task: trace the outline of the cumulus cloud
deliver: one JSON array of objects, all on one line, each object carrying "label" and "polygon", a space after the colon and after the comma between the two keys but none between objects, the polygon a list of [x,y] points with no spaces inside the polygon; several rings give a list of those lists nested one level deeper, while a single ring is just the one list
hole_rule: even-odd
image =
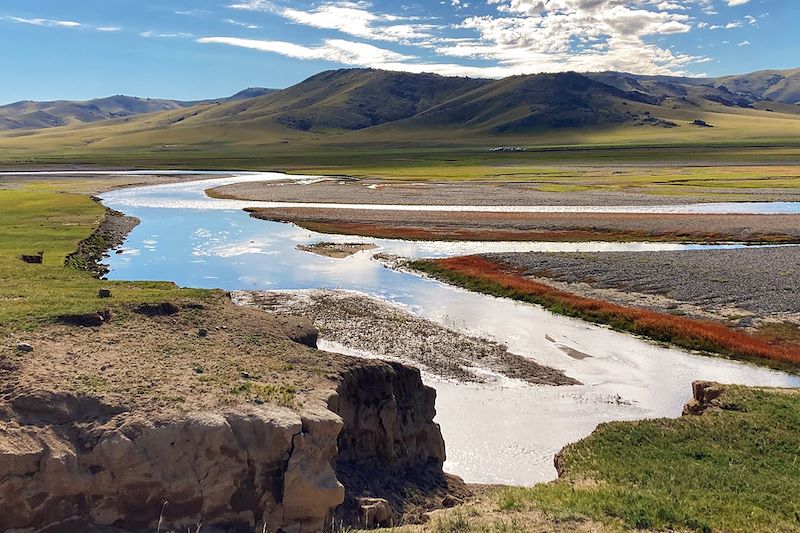
[{"label": "cumulus cloud", "polygon": [[727,5],[730,6],[737,6],[746,4],[751,0],[727,0]]},{"label": "cumulus cloud", "polygon": [[[275,41],[251,41],[245,47],[302,58],[327,59],[355,66],[369,66],[416,72],[421,71],[493,77],[548,71],[577,70],[581,71],[624,70],[650,74],[684,74],[690,63],[707,61],[705,57],[686,54],[657,43],[665,36],[682,33],[708,26],[688,14],[691,7],[710,13],[713,8],[712,0],[485,0],[494,13],[468,17],[448,25],[416,17],[379,12],[367,1],[327,0],[306,9],[269,0],[237,0],[227,6],[233,9],[267,12],[283,17],[289,22],[313,28],[336,31],[364,40],[391,42],[419,48],[421,57],[439,56],[450,61],[422,60],[418,55],[395,59],[369,54],[344,54],[331,43],[352,41],[326,40],[322,46],[310,47]],[[214,42],[244,46],[243,40],[229,37],[216,37]],[[464,8],[465,1],[449,2],[454,8]],[[391,51],[367,45],[378,50]]]}]

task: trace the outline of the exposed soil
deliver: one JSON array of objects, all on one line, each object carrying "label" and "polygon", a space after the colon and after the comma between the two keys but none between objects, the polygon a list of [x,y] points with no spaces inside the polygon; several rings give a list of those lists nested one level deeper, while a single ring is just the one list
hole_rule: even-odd
[{"label": "exposed soil", "polygon": [[303,251],[327,257],[340,259],[349,257],[361,251],[376,249],[376,245],[368,243],[343,243],[321,242],[310,245],[298,245],[297,249]]},{"label": "exposed soil", "polygon": [[511,265],[536,278],[578,294],[670,312],[696,316],[727,319],[742,327],[751,327],[760,321],[792,321],[800,325],[800,247],[783,247],[680,251],[571,253],[510,253],[485,255],[489,259]]},{"label": "exposed soil", "polygon": [[[628,189],[624,191],[572,188],[563,192],[548,192],[549,183],[532,181],[434,181],[414,182],[394,180],[364,179],[333,179],[306,184],[265,182],[254,182],[228,185],[211,189],[209,195],[220,198],[285,202],[343,203],[374,204],[477,205],[645,205],[694,203],[710,201],[725,201],[727,196],[734,200],[741,200],[743,193],[742,189],[717,188],[690,196],[656,195]],[[792,189],[776,189],[746,189],[747,198],[752,201],[800,201],[800,191]]]},{"label": "exposed soil", "polygon": [[238,291],[232,294],[235,302],[283,314],[306,316],[312,319],[323,339],[339,343],[351,349],[362,350],[381,357],[412,362],[441,377],[466,381],[480,382],[486,379],[473,368],[481,367],[534,384],[559,385],[579,384],[576,380],[564,375],[561,371],[540,365],[529,359],[509,352],[504,345],[484,339],[468,336],[415,316],[400,307],[353,292],[344,291],[312,290],[311,291],[253,292]]},{"label": "exposed soil", "polygon": [[770,242],[781,243],[800,243],[800,215],[761,215],[663,214],[547,213],[449,212],[294,208],[249,209],[253,217],[266,220],[293,223],[310,230],[322,233],[419,240],[559,241],[632,241],[709,242],[730,241],[754,243]]},{"label": "exposed soil", "polygon": [[[316,390],[334,387],[326,376],[336,374],[348,358],[315,350],[289,340],[277,318],[261,311],[232,305],[221,295],[206,301],[180,301],[171,303],[178,311],[173,313],[153,313],[128,307],[113,307],[109,319],[99,327],[83,327],[75,325],[56,325],[10,335],[0,339],[0,395],[4,402],[32,391],[64,392],[91,395],[104,404],[142,415],[170,418],[190,411],[207,411],[248,403],[273,403],[294,407],[302,406],[305,396]],[[23,342],[32,345],[32,352],[21,352],[16,346]]]}]

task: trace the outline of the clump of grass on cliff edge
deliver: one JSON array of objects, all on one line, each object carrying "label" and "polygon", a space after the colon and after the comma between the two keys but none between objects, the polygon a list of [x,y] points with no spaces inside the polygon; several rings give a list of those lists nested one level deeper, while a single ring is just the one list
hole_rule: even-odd
[{"label": "clump of grass on cliff edge", "polygon": [[779,343],[734,330],[726,325],[712,321],[691,319],[634,307],[629,307],[576,295],[530,279],[499,264],[478,256],[468,256],[447,259],[411,261],[407,266],[436,278],[470,290],[537,304],[555,313],[609,325],[615,329],[640,335],[662,342],[667,342],[686,349],[702,351],[750,361],[790,371],[797,371],[800,364],[800,346],[787,343]]},{"label": "clump of grass on cliff edge", "polygon": [[797,459],[800,446],[800,394],[793,390],[763,390],[729,385],[721,396],[723,410],[710,410],[701,416],[602,424],[590,437],[564,448],[561,455],[564,467],[562,477],[554,483],[527,488],[510,488],[498,492],[496,503],[498,509],[512,514],[534,509],[553,517],[581,516],[634,529],[748,532],[800,531],[800,463]]},{"label": "clump of grass on cliff edge", "polygon": [[[201,297],[207,295],[208,291],[178,289],[173,283],[145,282],[134,283],[99,281],[88,272],[64,267],[65,257],[76,249],[78,242],[92,234],[104,215],[104,208],[85,195],[65,193],[43,184],[31,184],[19,189],[0,190],[0,326],[7,325],[17,328],[30,327],[59,315],[100,311],[111,305],[122,303],[156,302],[181,297]],[[21,254],[33,254],[44,250],[44,264],[27,264],[18,259]],[[98,299],[97,294],[100,287],[112,288],[113,297],[109,299]]]}]

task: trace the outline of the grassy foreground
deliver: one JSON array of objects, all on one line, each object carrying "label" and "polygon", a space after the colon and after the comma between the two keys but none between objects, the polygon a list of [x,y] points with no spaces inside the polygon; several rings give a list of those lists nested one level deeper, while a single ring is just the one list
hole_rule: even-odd
[{"label": "grassy foreground", "polygon": [[616,329],[644,336],[662,342],[667,342],[686,349],[715,353],[739,359],[747,360],[787,370],[797,371],[800,360],[800,346],[788,343],[777,343],[736,330],[717,322],[693,319],[632,307],[624,306],[576,295],[530,279],[502,265],[478,256],[468,256],[445,259],[412,261],[407,265],[411,268],[466,289],[541,305],[554,313],[580,318],[596,323],[606,324]]},{"label": "grassy foreground", "polygon": [[[147,282],[119,282],[99,281],[88,272],[64,266],[65,257],[76,249],[78,242],[90,235],[105,214],[104,208],[85,195],[63,192],[64,188],[54,187],[50,184],[29,184],[21,188],[0,190],[0,327],[28,328],[61,315],[101,311],[114,304],[153,302],[179,297],[203,297],[208,291],[178,289],[173,283]],[[33,254],[39,251],[44,251],[44,264],[26,264],[18,258],[23,254]],[[102,286],[112,289],[113,298],[107,300],[98,298],[98,291]]]},{"label": "grassy foreground", "polygon": [[[558,481],[529,488],[502,489],[490,495],[480,504],[471,504],[439,514],[426,528],[439,533],[478,531],[585,531],[638,529],[743,532],[800,531],[800,462],[796,460],[800,445],[800,393],[790,390],[763,390],[727,385],[720,401],[721,409],[710,409],[700,416],[603,424],[589,437],[564,449],[561,454],[562,474]],[[535,527],[542,513],[550,522],[550,528]],[[595,521],[593,526],[581,527],[582,521]]]}]

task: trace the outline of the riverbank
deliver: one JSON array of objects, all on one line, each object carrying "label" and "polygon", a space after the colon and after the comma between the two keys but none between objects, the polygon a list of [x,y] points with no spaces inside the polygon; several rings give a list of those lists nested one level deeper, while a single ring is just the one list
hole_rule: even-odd
[{"label": "riverbank", "polygon": [[[354,525],[364,519],[358,497],[377,494],[388,502],[392,521],[414,521],[449,497],[462,501],[470,492],[459,479],[443,474],[444,444],[437,424],[433,423],[435,392],[423,385],[418,370],[399,364],[359,359],[315,350],[316,333],[307,321],[283,318],[234,304],[220,291],[181,289],[170,283],[104,282],[82,269],[64,267],[66,254],[99,227],[107,212],[85,195],[63,193],[54,181],[47,188],[37,183],[0,191],[0,233],[15,237],[3,240],[2,279],[3,312],[0,318],[0,420],[0,529],[104,527],[117,530],[198,527],[199,523],[229,528],[317,530],[336,512],[338,519]],[[44,250],[42,264],[23,262],[16,256],[36,245]]]},{"label": "riverbank", "polygon": [[796,390],[751,388],[696,382],[686,417],[602,424],[590,437],[567,447],[558,455],[559,481],[530,488],[503,488],[486,491],[459,508],[433,513],[429,525],[407,528],[403,531],[470,532],[508,530],[541,532],[584,531],[726,531],[739,533],[785,531],[799,531],[794,498],[785,496],[800,490],[800,472],[795,451],[800,444],[796,428],[800,420],[800,396]]},{"label": "riverbank", "polygon": [[686,349],[702,351],[740,359],[796,372],[800,363],[800,345],[784,342],[776,342],[766,337],[735,330],[726,323],[695,319],[587,297],[550,286],[529,276],[522,270],[511,265],[479,256],[469,256],[444,259],[409,261],[405,266],[447,282],[471,290],[540,305],[553,312],[611,326],[616,329],[644,336],[660,342],[667,342]]},{"label": "riverbank", "polygon": [[331,209],[296,207],[248,208],[253,217],[264,220],[293,223],[308,230],[326,234],[338,234],[393,239],[461,241],[543,241],[566,242],[605,241],[638,242],[644,241],[713,243],[720,242],[769,243],[800,243],[800,215],[746,215],[680,214],[584,213],[510,213],[486,212],[401,211],[360,209]]},{"label": "riverbank", "polygon": [[414,315],[402,308],[355,292],[341,291],[312,290],[308,291],[237,291],[232,294],[234,302],[279,314],[310,318],[325,340],[338,343],[351,350],[369,353],[373,356],[411,363],[438,377],[463,382],[484,382],[490,373],[536,385],[575,385],[580,383],[558,370],[541,365],[528,358],[512,353],[502,344],[455,331]]},{"label": "riverbank", "polygon": [[[671,176],[667,170],[660,170],[666,175],[649,178],[662,186],[662,190],[646,187],[648,180],[644,176],[658,171],[658,167],[640,168],[612,167],[571,167],[551,169],[532,169],[529,175],[513,167],[497,167],[492,177],[477,177],[467,171],[461,180],[451,177],[446,180],[418,177],[412,172],[406,177],[398,176],[394,179],[356,178],[333,176],[313,183],[269,182],[238,183],[209,189],[208,194],[213,198],[278,202],[405,205],[509,205],[520,206],[539,205],[632,206],[667,205],[730,201],[785,202],[800,201],[800,193],[796,187],[770,187],[764,176],[771,176],[776,182],[781,178],[795,179],[798,170],[787,168],[744,168],[737,174],[730,169],[730,175],[717,175],[718,185],[706,179],[701,185],[702,169],[688,167],[674,170]],[[736,181],[759,172],[766,185],[748,183],[748,188],[737,187]],[[680,188],[670,191],[668,186],[696,182],[694,189]],[[707,169],[706,173],[719,174],[719,169]],[[458,166],[449,170],[457,174]]]}]

